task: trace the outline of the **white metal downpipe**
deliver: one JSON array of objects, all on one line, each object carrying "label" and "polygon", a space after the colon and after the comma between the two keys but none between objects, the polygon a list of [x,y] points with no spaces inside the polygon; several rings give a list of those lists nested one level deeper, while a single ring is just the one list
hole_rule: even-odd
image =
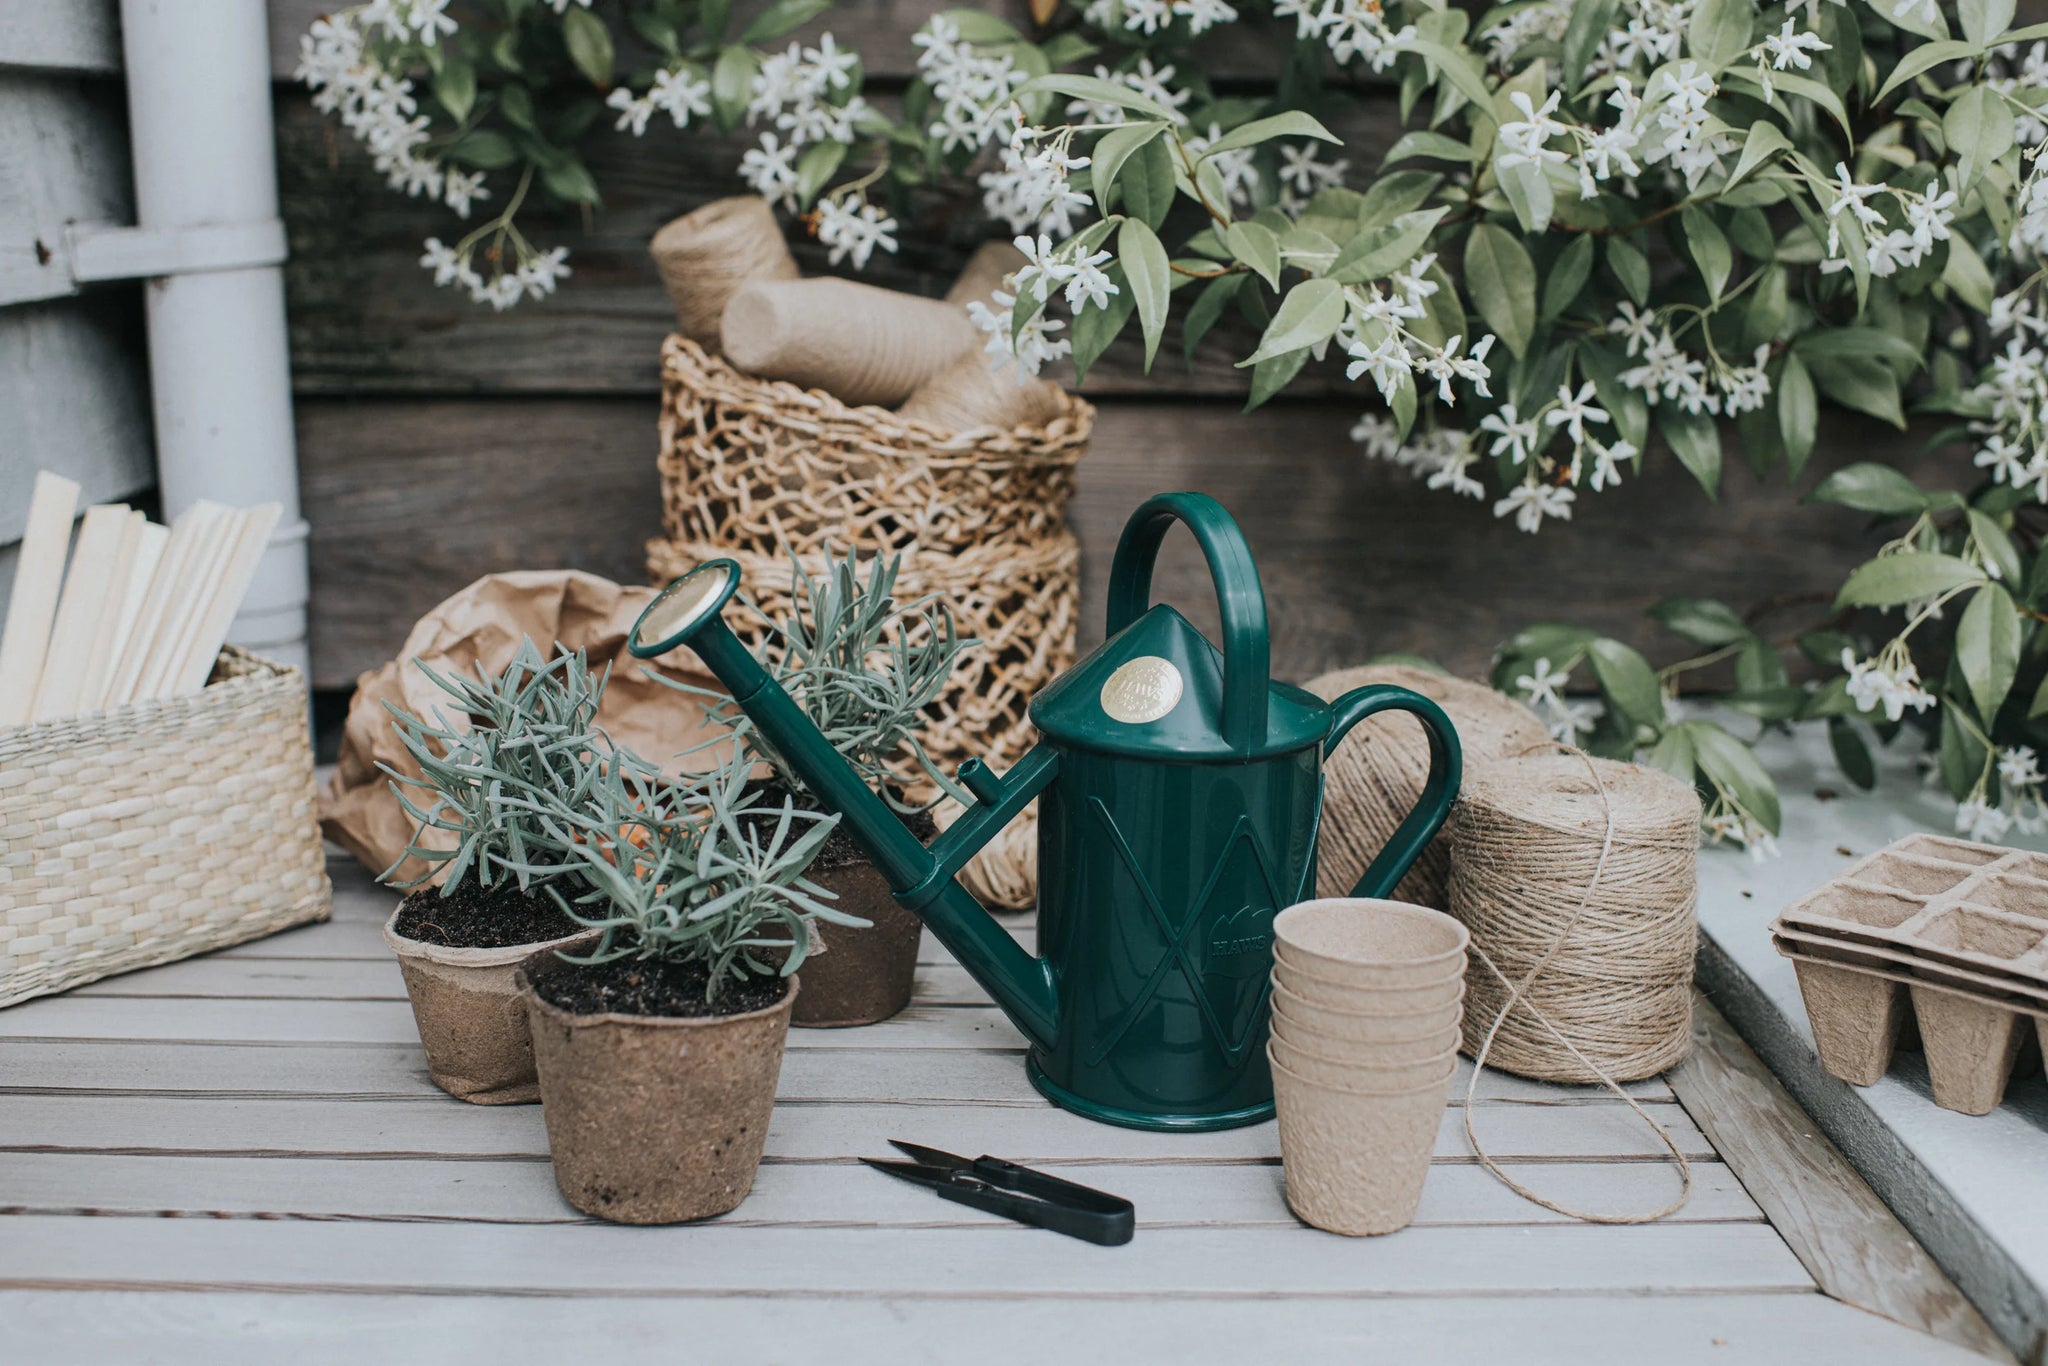
[{"label": "white metal downpipe", "polygon": [[121,7],[138,226],[75,244],[82,257],[96,249],[112,257],[128,237],[137,258],[156,262],[145,288],[158,469],[166,518],[204,497],[238,506],[277,501],[284,510],[229,639],[285,663],[307,667],[307,525],[301,515],[293,423],[265,11],[262,0],[123,0]]}]

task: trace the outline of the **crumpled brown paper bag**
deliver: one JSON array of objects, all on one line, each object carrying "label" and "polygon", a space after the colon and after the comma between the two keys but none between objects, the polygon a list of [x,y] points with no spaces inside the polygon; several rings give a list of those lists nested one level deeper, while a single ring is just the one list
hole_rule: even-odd
[{"label": "crumpled brown paper bag", "polygon": [[[616,743],[671,772],[710,769],[723,755],[717,748],[681,757],[681,752],[716,734],[700,701],[650,679],[625,647],[631,626],[655,592],[648,587],[622,586],[587,572],[568,570],[507,572],[485,576],[434,608],[414,626],[396,660],[361,676],[347,716],[337,767],[318,799],[321,830],[373,872],[382,873],[404,855],[415,824],[400,806],[378,761],[415,778],[420,772],[395,732],[385,700],[423,718],[451,710],[452,699],[413,664],[421,660],[442,676],[502,670],[527,635],[541,646],[585,651],[593,672],[613,666],[597,720]],[[650,662],[669,678],[723,691],[686,649]],[[404,881],[425,870],[418,860],[410,860],[396,875]]]}]

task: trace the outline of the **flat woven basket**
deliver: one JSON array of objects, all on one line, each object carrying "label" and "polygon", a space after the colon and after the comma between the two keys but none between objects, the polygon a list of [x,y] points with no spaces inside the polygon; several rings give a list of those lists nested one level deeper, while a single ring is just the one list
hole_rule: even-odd
[{"label": "flat woven basket", "polygon": [[0,1006],[244,941],[330,915],[331,892],[318,825],[304,683],[299,672],[229,647],[223,651],[208,687],[185,697],[134,703],[105,713],[0,731]]},{"label": "flat woven basket", "polygon": [[[827,550],[902,553],[899,596],[945,593],[962,631],[983,643],[966,655],[922,734],[927,749],[947,770],[976,755],[1002,769],[1023,755],[1034,739],[1026,712],[1032,695],[1073,663],[1078,610],[1078,545],[1065,520],[1078,464],[1092,431],[1094,409],[1082,399],[1063,394],[1060,413],[1046,427],[988,428],[955,433],[872,406],[850,407],[821,391],[747,377],[680,335],[669,337],[662,351],[661,468],[665,534],[647,544],[650,577],[660,584],[711,558],[730,557],[740,565],[746,590],[770,617],[782,617],[790,606],[792,550],[809,573],[822,572]],[[750,647],[760,645],[760,629],[737,614],[733,626]]]}]

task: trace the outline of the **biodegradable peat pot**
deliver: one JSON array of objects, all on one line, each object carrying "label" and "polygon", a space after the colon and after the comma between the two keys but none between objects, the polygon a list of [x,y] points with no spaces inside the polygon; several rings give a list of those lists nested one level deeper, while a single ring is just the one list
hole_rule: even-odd
[{"label": "biodegradable peat pot", "polygon": [[1403,1015],[1439,1009],[1454,1001],[1462,1001],[1465,991],[1465,975],[1461,965],[1454,965],[1454,971],[1439,979],[1413,986],[1365,988],[1334,981],[1295,968],[1276,957],[1273,973],[1274,984],[1305,1000],[1339,1010],[1385,1015]]},{"label": "biodegradable peat pot", "polygon": [[557,1187],[572,1207],[602,1219],[629,1224],[671,1224],[712,1217],[736,1208],[749,1192],[763,1152],[793,1006],[799,996],[799,979],[787,979],[781,997],[763,1008],[727,1015],[678,1016],[571,1012],[543,996],[550,975],[564,970],[536,955],[517,974],[533,1040],[545,1124]]},{"label": "biodegradable peat pot", "polygon": [[1428,1084],[1435,1078],[1447,1082],[1454,1069],[1458,1048],[1458,1037],[1447,1032],[1435,1053],[1417,1059],[1381,1062],[1366,1053],[1338,1055],[1306,1048],[1276,1035],[1271,1038],[1272,1055],[1278,1062],[1313,1084],[1380,1092],[1400,1091]]},{"label": "biodegradable peat pot", "polygon": [[407,936],[398,926],[418,897],[438,895],[430,891],[406,898],[383,927],[384,940],[398,958],[432,1081],[449,1094],[470,1103],[487,1105],[532,1103],[539,1099],[526,1013],[514,977],[520,964],[537,953],[593,943],[599,932],[581,929],[556,938],[496,947],[459,947]]},{"label": "biodegradable peat pot", "polygon": [[[816,923],[810,952],[800,967],[805,990],[795,1007],[792,1024],[807,1028],[839,1028],[879,1023],[901,1012],[911,1000],[923,923],[896,902],[885,878],[842,826],[827,841],[804,876],[835,895],[828,905],[872,922],[866,927]],[[921,842],[929,843],[939,833],[935,818],[927,811],[904,817],[905,823]],[[788,793],[778,785],[763,785],[771,815]],[[799,807],[816,808],[803,794],[795,795]]]},{"label": "biodegradable peat pot", "polygon": [[1367,989],[1408,987],[1432,983],[1452,971],[1462,973],[1470,935],[1463,924],[1440,911],[1387,899],[1331,898],[1301,902],[1282,911],[1272,922],[1276,959],[1297,970],[1332,982]]},{"label": "biodegradable peat pot", "polygon": [[1395,1232],[1411,1222],[1419,1204],[1448,1096],[1448,1076],[1408,1089],[1377,1091],[1318,1085],[1290,1070],[1270,1051],[1287,1203],[1298,1216],[1315,1227],[1353,1237]]},{"label": "biodegradable peat pot", "polygon": [[1872,1086],[1885,1075],[1906,1017],[1906,993],[1899,983],[1846,968],[1800,958],[1793,961],[1820,1060],[1828,1074],[1857,1086]]},{"label": "biodegradable peat pot", "polygon": [[1462,1038],[1461,1021],[1455,1020],[1432,1034],[1408,1039],[1391,1039],[1369,1042],[1331,1037],[1320,1034],[1293,1018],[1276,1004],[1271,1016],[1273,1036],[1294,1050],[1327,1059],[1335,1064],[1347,1066],[1356,1064],[1380,1068],[1400,1066],[1432,1060],[1456,1048]]},{"label": "biodegradable peat pot", "polygon": [[2001,1103],[2024,1037],[2022,1027],[2028,1020],[2008,1006],[1975,1000],[1958,993],[1916,986],[1909,988],[1920,1032],[1935,1101],[1943,1108],[1971,1115],[1988,1114]]},{"label": "biodegradable peat pot", "polygon": [[1276,982],[1272,996],[1274,1014],[1282,1014],[1310,1034],[1334,1041],[1380,1044],[1402,1042],[1433,1036],[1461,1024],[1463,1013],[1462,979],[1460,992],[1449,1001],[1427,1009],[1387,1013],[1343,1009],[1317,1003]]}]

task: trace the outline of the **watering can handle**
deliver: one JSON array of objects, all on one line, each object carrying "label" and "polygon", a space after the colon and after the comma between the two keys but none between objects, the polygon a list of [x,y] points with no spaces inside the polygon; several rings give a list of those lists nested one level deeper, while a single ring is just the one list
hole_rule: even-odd
[{"label": "watering can handle", "polygon": [[1395,888],[1447,819],[1458,794],[1462,773],[1461,745],[1453,723],[1436,703],[1414,691],[1387,684],[1362,686],[1340,696],[1330,705],[1336,721],[1323,747],[1326,760],[1357,722],[1384,711],[1407,711],[1424,724],[1430,751],[1430,768],[1422,795],[1348,895],[1358,898],[1384,898]]},{"label": "watering can handle", "polygon": [[1112,637],[1142,616],[1151,606],[1151,578],[1157,554],[1170,525],[1177,519],[1192,531],[1205,556],[1218,597],[1224,638],[1223,736],[1231,748],[1248,755],[1266,739],[1269,680],[1269,641],[1265,601],[1258,572],[1242,530],[1218,502],[1197,491],[1157,494],[1139,507],[1128,520],[1115,553],[1110,578],[1107,633]]}]

